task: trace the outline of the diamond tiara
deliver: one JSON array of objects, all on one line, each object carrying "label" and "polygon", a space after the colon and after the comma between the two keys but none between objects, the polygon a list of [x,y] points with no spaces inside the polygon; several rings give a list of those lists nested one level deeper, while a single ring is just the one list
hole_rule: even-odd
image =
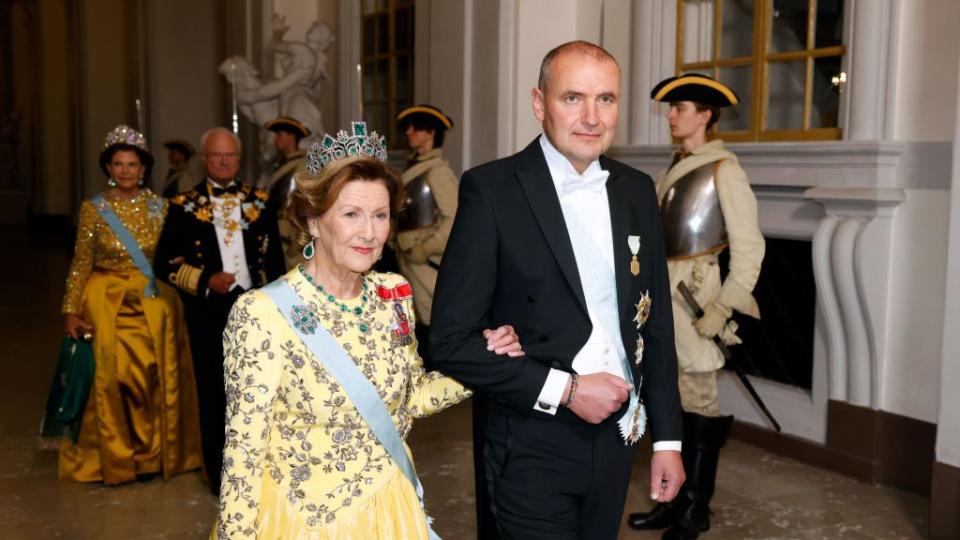
[{"label": "diamond tiara", "polygon": [[306,169],[311,176],[317,175],[321,169],[333,162],[345,158],[363,155],[373,157],[381,161],[387,162],[387,153],[385,137],[373,132],[368,133],[366,122],[351,122],[351,134],[343,130],[338,131],[336,138],[326,133],[321,142],[312,144],[308,152]]},{"label": "diamond tiara", "polygon": [[137,131],[125,125],[121,124],[110,131],[107,135],[104,142],[104,149],[117,144],[125,144],[137,147],[149,153],[144,135]]}]

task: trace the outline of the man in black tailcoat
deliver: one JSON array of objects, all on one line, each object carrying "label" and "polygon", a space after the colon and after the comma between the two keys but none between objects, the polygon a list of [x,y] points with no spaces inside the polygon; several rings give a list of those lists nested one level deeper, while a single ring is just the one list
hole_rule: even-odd
[{"label": "man in black tailcoat", "polygon": [[[649,176],[602,155],[611,144],[617,122],[620,70],[614,58],[601,47],[581,41],[561,45],[546,55],[533,96],[533,109],[545,132],[518,154],[468,170],[461,180],[458,212],[442,263],[433,304],[432,353],[435,368],[473,388],[486,411],[484,435],[484,484],[497,529],[481,531],[482,538],[563,539],[616,539],[620,524],[637,440],[644,429],[645,408],[654,445],[650,488],[653,499],[669,502],[685,479],[680,455],[682,428],[669,284],[654,183]],[[488,350],[481,331],[502,324],[514,325],[527,355],[520,359],[498,356]]]},{"label": "man in black tailcoat", "polygon": [[178,288],[183,302],[193,356],[199,401],[204,465],[213,494],[219,493],[224,435],[225,396],[224,391],[222,335],[230,309],[237,297],[248,289],[260,287],[282,275],[285,269],[277,228],[277,222],[267,209],[268,194],[239,181],[240,143],[237,137],[226,128],[213,128],[201,137],[202,159],[207,175],[195,188],[172,198],[155,257],[156,275]]}]

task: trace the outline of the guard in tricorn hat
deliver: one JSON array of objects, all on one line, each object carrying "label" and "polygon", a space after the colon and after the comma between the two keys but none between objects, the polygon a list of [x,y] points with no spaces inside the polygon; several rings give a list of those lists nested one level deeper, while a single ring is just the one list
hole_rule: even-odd
[{"label": "guard in tricorn hat", "polygon": [[[733,417],[720,415],[718,404],[717,373],[725,361],[714,337],[729,345],[739,344],[735,323],[730,318],[734,310],[758,319],[761,314],[752,293],[758,278],[766,244],[758,226],[757,203],[745,173],[734,154],[724,148],[722,139],[709,140],[708,133],[719,120],[722,108],[739,104],[738,95],[724,84],[705,75],[687,74],[662,81],[651,91],[652,100],[669,103],[668,119],[672,137],[682,143],[664,177],[658,181],[657,187],[671,287],[684,283],[704,310],[698,319],[676,291],[673,295],[673,312],[679,372],[679,386],[684,419],[683,464],[688,479],[673,502],[657,504],[650,512],[629,514],[628,524],[635,529],[666,529],[664,539],[692,539],[709,529],[709,503],[714,491],[720,448],[724,445]],[[729,273],[721,283],[718,255],[729,247]]]},{"label": "guard in tricorn hat", "polygon": [[[421,104],[404,109],[396,116],[400,129],[406,134],[411,153],[408,157],[408,167],[402,175],[407,197],[405,209],[398,219],[395,244],[398,266],[413,286],[417,323],[418,340],[422,347],[421,353],[427,353],[432,299],[439,266],[451,229],[457,206],[458,179],[443,156],[442,148],[446,132],[453,127],[453,121],[438,108],[431,105]],[[429,356],[422,354],[427,362]]]},{"label": "guard in tricorn hat", "polygon": [[300,148],[301,140],[310,136],[311,130],[296,119],[289,117],[278,117],[266,123],[264,128],[274,133],[274,142],[278,155],[275,169],[265,187],[269,193],[269,204],[277,217],[279,230],[286,264],[289,269],[302,261],[302,255],[296,245],[295,232],[286,218],[286,203],[289,195],[295,188],[294,176],[306,168],[306,155]]},{"label": "guard in tricorn hat", "polygon": [[196,185],[197,181],[190,168],[190,160],[196,153],[194,147],[187,141],[183,139],[172,139],[163,143],[168,152],[170,167],[165,179],[162,194],[165,198],[170,198],[179,193],[190,190]]}]

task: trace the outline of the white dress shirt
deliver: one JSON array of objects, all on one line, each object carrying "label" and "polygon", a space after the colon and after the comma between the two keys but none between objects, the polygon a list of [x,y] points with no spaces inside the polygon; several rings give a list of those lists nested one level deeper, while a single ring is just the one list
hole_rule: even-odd
[{"label": "white dress shirt", "polygon": [[[581,175],[569,161],[542,134],[539,140],[560,201],[562,211],[568,224],[575,219],[586,230],[600,252],[605,265],[614,273],[614,257],[609,202],[605,183],[609,173],[602,170],[598,160],[591,162]],[[572,363],[573,370],[580,375],[604,372],[626,379],[623,369],[625,353],[620,336],[620,328],[605,328],[597,312],[597,306],[592,306],[588,303],[587,308],[592,326],[592,330],[585,344],[575,356]],[[563,371],[551,368],[534,408],[544,413],[555,414],[560,404],[570,375]],[[661,441],[654,443],[654,451],[667,450],[680,450],[681,441]]]},{"label": "white dress shirt", "polygon": [[[252,281],[247,262],[243,237],[243,230],[240,225],[242,216],[241,211],[241,200],[238,196],[218,197],[211,196],[211,207],[220,253],[222,265],[222,271],[234,274],[235,280],[231,286],[231,290],[238,286],[246,290],[252,289]],[[227,224],[231,221],[235,225],[231,231]],[[219,187],[208,178],[212,186]]]}]

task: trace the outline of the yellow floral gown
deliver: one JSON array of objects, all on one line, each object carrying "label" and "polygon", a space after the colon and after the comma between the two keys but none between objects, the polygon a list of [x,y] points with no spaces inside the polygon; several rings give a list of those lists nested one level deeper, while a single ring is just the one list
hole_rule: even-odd
[{"label": "yellow floral gown", "polygon": [[[75,252],[69,271],[62,311],[79,315],[94,327],[93,349],[96,366],[94,383],[84,411],[78,443],[61,442],[59,458],[59,475],[61,479],[83,482],[101,481],[109,485],[133,481],[137,474],[162,472],[165,478],[202,466],[196,392],[189,345],[180,300],[172,287],[157,281],[157,298],[144,297],[147,278],[139,271],[124,247],[91,201],[84,201],[81,206]],[[104,195],[114,213],[120,218],[147,257],[151,261],[167,210],[167,201],[144,189],[137,197],[127,200],[112,200]]]},{"label": "yellow floral gown", "polygon": [[[224,335],[227,412],[226,439],[218,521],[215,531],[220,540],[240,538],[315,540],[376,539],[427,539],[426,519],[414,489],[367,426],[340,385],[303,343],[271,299],[261,291],[251,291],[240,297],[233,308]],[[376,291],[379,285],[392,288],[405,281],[400,275],[374,272],[365,275],[368,298],[365,311],[358,317],[353,311],[364,306],[362,299],[329,301],[295,268],[282,278],[288,281],[317,313],[320,325],[336,339],[377,389],[404,440],[411,429],[413,419],[433,414],[468,397],[470,392],[454,380],[423,369],[414,341],[405,344],[394,341],[390,329],[394,319],[394,302],[381,300]],[[411,298],[401,304],[411,323],[414,315]]]}]

